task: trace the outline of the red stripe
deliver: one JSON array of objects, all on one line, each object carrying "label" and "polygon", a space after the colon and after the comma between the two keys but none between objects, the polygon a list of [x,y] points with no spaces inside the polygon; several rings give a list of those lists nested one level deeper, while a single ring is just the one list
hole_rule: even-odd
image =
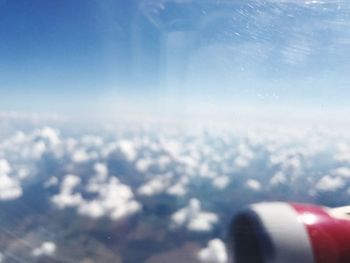
[{"label": "red stripe", "polygon": [[300,220],[305,226],[308,232],[312,247],[315,260],[315,263],[350,263],[350,221],[342,219],[338,219],[334,218],[327,213],[327,210],[321,207],[313,205],[300,204],[292,203],[291,206],[298,212],[299,216],[298,220]]}]

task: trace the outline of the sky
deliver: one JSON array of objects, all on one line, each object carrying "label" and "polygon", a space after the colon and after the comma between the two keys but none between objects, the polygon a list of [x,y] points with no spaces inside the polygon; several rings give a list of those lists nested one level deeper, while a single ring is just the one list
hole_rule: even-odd
[{"label": "sky", "polygon": [[345,0],[247,0],[206,1],[192,0],[49,0],[0,0],[0,111],[43,112],[83,115],[94,113],[113,116],[129,114],[174,115],[185,116],[199,114],[206,116],[210,113],[225,114],[229,116],[234,113],[272,114],[315,113],[319,115],[345,114],[349,111],[347,104],[350,91],[347,86],[350,81],[350,4]]}]

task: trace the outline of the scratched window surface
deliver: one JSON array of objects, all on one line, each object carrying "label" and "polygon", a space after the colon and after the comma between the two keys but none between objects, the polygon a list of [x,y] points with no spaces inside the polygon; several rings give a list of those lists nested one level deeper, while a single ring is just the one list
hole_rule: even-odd
[{"label": "scratched window surface", "polygon": [[348,122],[350,89],[350,3],[346,0],[221,0],[101,0],[51,1],[0,0],[0,262],[79,262],[84,263],[123,262],[127,263],[188,262],[232,263],[231,252],[227,247],[228,227],[233,213],[251,203],[276,200],[315,203],[331,207],[348,204],[350,197],[350,139]]}]

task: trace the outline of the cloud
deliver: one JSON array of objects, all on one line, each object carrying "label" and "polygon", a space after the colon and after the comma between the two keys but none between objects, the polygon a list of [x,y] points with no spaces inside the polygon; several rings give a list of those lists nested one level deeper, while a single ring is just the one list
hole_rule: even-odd
[{"label": "cloud", "polygon": [[343,142],[336,144],[336,151],[334,155],[334,159],[339,162],[348,163],[350,163],[350,148],[348,144],[344,142]]},{"label": "cloud", "polygon": [[332,173],[333,175],[338,176],[345,178],[350,178],[350,168],[346,167],[338,167],[340,168],[336,168]]},{"label": "cloud", "polygon": [[98,195],[92,199],[87,199],[83,198],[82,194],[78,192],[74,192],[76,187],[82,183],[79,177],[74,175],[66,175],[63,180],[60,187],[60,192],[52,197],[51,200],[59,209],[63,209],[67,207],[76,207],[77,211],[79,214],[93,218],[99,218],[103,216],[109,216],[113,221],[131,215],[139,211],[142,207],[140,203],[133,199],[134,195],[130,187],[119,182],[119,180],[115,177],[107,177],[108,170],[104,163],[96,163],[94,168],[96,175],[90,178],[88,182],[85,186],[85,191],[95,193]]},{"label": "cloud", "polygon": [[177,183],[173,185],[167,189],[167,193],[171,195],[178,196],[182,196],[186,195],[187,191],[185,186],[184,183]]},{"label": "cloud", "polygon": [[345,183],[343,179],[339,177],[334,177],[329,175],[325,175],[327,176],[322,177],[317,183],[315,187],[316,190],[326,192],[333,192],[345,186]]},{"label": "cloud", "polygon": [[92,218],[99,218],[105,215],[106,213],[106,212],[100,200],[90,200],[92,201],[82,202],[78,208],[78,213]]},{"label": "cloud", "polygon": [[0,159],[0,174],[8,174],[12,171],[11,167],[9,163],[6,159]]},{"label": "cloud", "polygon": [[162,138],[160,141],[161,146],[172,158],[176,160],[180,157],[183,147],[180,142],[170,139],[168,139]]},{"label": "cloud", "polygon": [[213,184],[216,188],[221,190],[227,187],[230,182],[230,178],[227,176],[218,176],[220,177],[215,177],[213,180]]},{"label": "cloud", "polygon": [[171,159],[170,157],[166,155],[163,155],[159,157],[156,161],[156,163],[159,169],[163,170],[166,169],[167,166],[171,163]]},{"label": "cloud", "polygon": [[73,207],[77,206],[82,203],[83,199],[80,193],[73,193],[76,186],[80,184],[81,181],[79,177],[75,175],[67,174],[64,178],[61,184],[60,188],[60,192],[56,195],[52,196],[51,201],[57,206],[61,209],[63,209],[67,207]]},{"label": "cloud", "polygon": [[208,246],[200,250],[197,256],[197,257],[200,262],[207,263],[227,263],[228,261],[228,256],[224,242],[222,240],[215,238],[217,239],[213,239],[208,242]]},{"label": "cloud", "polygon": [[44,186],[45,188],[49,188],[57,185],[59,182],[58,178],[54,176],[51,176],[49,179],[44,182]]},{"label": "cloud", "polygon": [[99,186],[95,188],[98,196],[92,200],[84,200],[78,207],[78,212],[82,215],[88,216],[93,218],[97,218],[103,216],[109,216],[113,220],[118,220],[122,218],[136,213],[142,209],[141,204],[134,200],[134,195],[130,187],[126,185],[120,183],[116,177],[111,177],[104,182],[94,182]]},{"label": "cloud", "polygon": [[94,166],[94,170],[96,174],[97,177],[102,180],[106,178],[107,178],[108,174],[108,170],[107,166],[103,163],[96,163]]},{"label": "cloud", "polygon": [[36,143],[32,145],[32,149],[30,150],[32,150],[31,155],[34,159],[40,159],[47,149],[45,143],[43,141],[40,141],[36,142]]},{"label": "cloud", "polygon": [[201,204],[199,200],[194,198],[189,201],[188,206],[179,210],[173,214],[171,218],[172,222],[175,227],[185,227],[191,231],[201,232],[212,231],[213,227],[218,221],[218,217],[215,213],[205,212],[201,212]]},{"label": "cloud", "polygon": [[252,190],[257,191],[261,190],[262,187],[260,182],[256,180],[252,179],[248,179],[250,180],[247,180],[245,184],[247,188],[248,188]]},{"label": "cloud", "polygon": [[164,192],[170,183],[169,179],[170,178],[165,175],[161,176],[159,176],[147,182],[138,189],[138,194],[143,195],[150,196],[162,193],[163,192]]},{"label": "cloud", "polygon": [[78,163],[82,163],[90,160],[90,158],[85,149],[78,149],[72,154],[72,158],[73,162]]},{"label": "cloud", "polygon": [[270,185],[274,186],[284,184],[286,184],[288,181],[286,176],[283,172],[279,171],[280,172],[277,172],[274,176],[270,178]]},{"label": "cloud", "polygon": [[45,242],[44,242],[38,247],[32,250],[32,254],[34,257],[47,256],[52,256],[55,254],[56,250],[56,244],[52,242],[48,241],[47,241]]},{"label": "cloud", "polygon": [[136,163],[136,165],[135,165],[137,170],[144,173],[145,172],[147,171],[152,164],[153,163],[151,159],[149,158],[141,158],[143,159],[139,159]]},{"label": "cloud", "polygon": [[37,131],[37,136],[42,140],[48,144],[52,146],[58,145],[61,142],[58,130],[47,126]]},{"label": "cloud", "polygon": [[81,140],[82,145],[84,145],[86,147],[93,147],[100,148],[102,147],[104,142],[102,138],[98,136],[94,135],[84,135]]},{"label": "cloud", "polygon": [[11,173],[12,169],[8,161],[4,159],[0,159],[0,200],[11,200],[16,199],[22,196],[22,190],[20,182],[18,180],[11,177],[7,174]]},{"label": "cloud", "polygon": [[242,143],[239,144],[237,148],[237,156],[234,162],[234,163],[237,168],[244,168],[248,167],[250,163],[253,159],[254,158],[254,154],[247,144],[242,142]]},{"label": "cloud", "polygon": [[127,160],[131,162],[134,161],[137,156],[137,151],[136,146],[133,141],[127,140],[121,140],[119,143],[119,148],[124,155],[127,159]]}]

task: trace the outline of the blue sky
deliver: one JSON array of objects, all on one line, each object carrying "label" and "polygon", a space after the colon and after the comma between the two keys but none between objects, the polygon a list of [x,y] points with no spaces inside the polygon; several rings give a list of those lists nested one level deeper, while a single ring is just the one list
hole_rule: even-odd
[{"label": "blue sky", "polygon": [[77,0],[73,1],[63,0],[1,0],[0,5],[0,111],[24,111],[70,113],[82,114],[93,111],[114,115],[127,110],[142,112],[146,109],[156,114],[160,112],[183,113],[195,111],[220,110],[230,112],[239,109],[268,109],[271,113],[283,108],[316,111],[332,110],[347,111],[350,58],[350,5],[344,0],[331,1],[281,0],[247,1],[233,0],[229,1],[169,0]]}]

